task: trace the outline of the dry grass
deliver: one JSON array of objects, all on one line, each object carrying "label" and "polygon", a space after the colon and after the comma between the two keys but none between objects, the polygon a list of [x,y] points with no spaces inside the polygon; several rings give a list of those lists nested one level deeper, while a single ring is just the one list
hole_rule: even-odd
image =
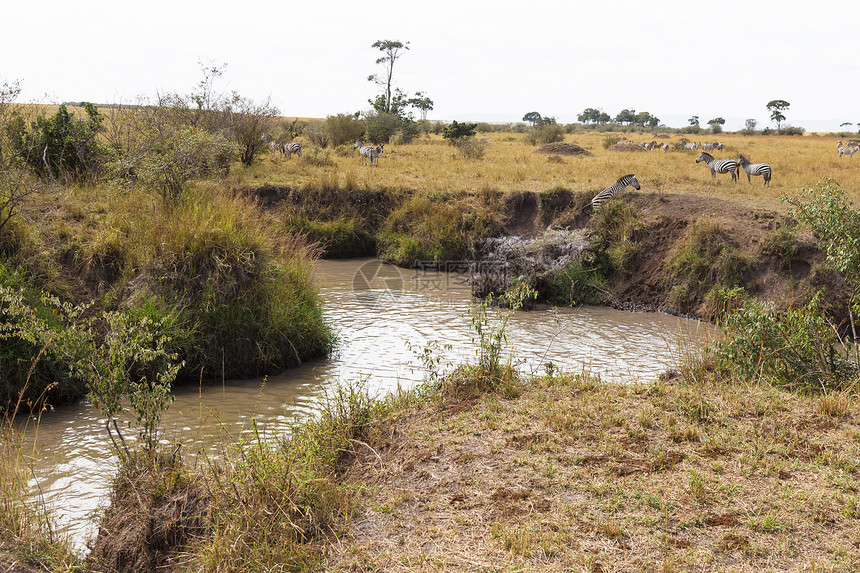
[{"label": "dry grass", "polygon": [[390,442],[354,465],[348,480],[364,493],[364,510],[353,520],[350,535],[331,548],[325,568],[332,571],[775,571],[856,571],[860,565],[860,419],[857,414],[857,394],[840,396],[838,406],[824,406],[820,398],[803,397],[767,387],[711,381],[703,385],[680,382],[637,386],[598,384],[579,376],[532,379],[519,397],[508,399],[496,394],[443,407],[427,407],[399,421]]},{"label": "dry grass", "polygon": [[[439,137],[421,138],[411,145],[386,146],[378,167],[361,167],[357,154],[339,155],[333,152],[334,167],[314,167],[302,161],[266,157],[260,165],[232,176],[235,183],[251,184],[255,181],[301,188],[336,182],[342,187],[420,191],[426,193],[528,190],[540,192],[561,186],[573,191],[596,191],[604,188],[625,173],[636,173],[644,191],[695,194],[718,197],[761,208],[778,208],[780,195],[796,193],[800,188],[814,187],[820,180],[831,178],[843,185],[856,200],[860,198],[860,171],[849,159],[837,157],[835,137],[749,136],[726,134],[700,136],[703,141],[721,140],[726,144],[725,151],[713,153],[717,158],[736,158],[740,152],[755,162],[768,162],[774,170],[770,188],[765,188],[760,177],[748,183],[743,172],[741,181],[733,184],[726,175],[713,183],[707,167],[695,163],[698,151],[654,151],[632,154],[609,151],[602,147],[603,133],[567,135],[564,143],[578,144],[594,155],[550,159],[525,142],[525,135],[505,133],[486,134],[489,144],[483,160],[464,160],[454,149]],[[682,138],[673,134],[667,141],[671,146]],[[647,134],[638,134],[643,139],[652,139]]]}]

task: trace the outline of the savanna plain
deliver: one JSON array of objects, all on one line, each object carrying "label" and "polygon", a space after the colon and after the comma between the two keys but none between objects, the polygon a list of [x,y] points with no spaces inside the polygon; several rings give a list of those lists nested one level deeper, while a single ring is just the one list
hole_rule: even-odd
[{"label": "savanna plain", "polygon": [[[302,133],[303,155],[286,158],[262,148],[248,166],[231,158],[216,172],[202,168],[173,187],[155,163],[114,163],[121,175],[54,182],[20,201],[21,210],[0,229],[6,420],[0,470],[0,569],[16,571],[860,571],[860,367],[853,333],[860,265],[860,158],[837,155],[837,134],[802,136],[576,130],[563,135],[577,155],[542,152],[517,130],[478,131],[471,154],[430,130],[408,143],[386,143],[377,165],[363,165],[352,142],[322,147]],[[443,370],[440,349],[424,349],[425,381],[382,398],[369,395],[359,381],[339,387],[314,415],[273,440],[258,426],[217,458],[199,457],[158,440],[159,412],[170,405],[169,386],[269,374],[329,353],[338,343],[320,314],[312,263],[321,257],[374,256],[398,265],[482,258],[485,239],[506,236],[542,244],[548,229],[578,234],[584,256],[561,267],[523,273],[475,298],[470,315],[479,349],[473,361]],[[548,363],[538,375],[521,374],[504,334],[510,314],[584,303],[679,313],[717,322],[725,334],[708,348],[681,351],[675,367],[650,383],[607,383],[588,371],[562,372]],[[19,431],[25,421],[85,396],[101,408],[120,463],[107,506],[98,516],[99,532],[85,556],[68,542],[33,493]],[[680,140],[724,143],[713,156],[770,163],[772,182],[711,173]],[[641,186],[593,210],[589,199],[625,174],[636,174]],[[128,411],[138,416],[138,439],[126,443],[115,420]],[[631,150],[614,142],[627,139],[668,143],[669,151]]]}]

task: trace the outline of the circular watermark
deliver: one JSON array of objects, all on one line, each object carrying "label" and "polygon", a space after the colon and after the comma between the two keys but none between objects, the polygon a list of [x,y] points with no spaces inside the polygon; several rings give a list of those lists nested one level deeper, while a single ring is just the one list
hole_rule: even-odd
[{"label": "circular watermark", "polygon": [[368,306],[375,307],[396,301],[402,293],[404,282],[403,277],[398,267],[378,261],[368,261],[360,266],[356,271],[353,277],[353,293],[358,301]]}]

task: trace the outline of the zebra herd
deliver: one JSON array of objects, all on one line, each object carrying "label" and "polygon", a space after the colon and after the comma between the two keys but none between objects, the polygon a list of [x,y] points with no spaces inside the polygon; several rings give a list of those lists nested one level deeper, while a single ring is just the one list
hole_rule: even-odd
[{"label": "zebra herd", "polygon": [[271,137],[267,132],[261,135],[260,139],[267,143],[272,154],[279,153],[281,157],[286,157],[290,160],[294,152],[300,159],[302,156],[302,143],[293,141],[293,142],[280,143]]},{"label": "zebra herd", "polygon": [[[295,141],[283,143],[276,140],[267,133],[263,133],[259,138],[269,146],[270,151],[273,155],[279,153],[282,158],[286,156],[289,160],[295,153],[300,159],[302,156],[303,143]],[[383,153],[383,145],[376,146],[366,145],[358,139],[355,143],[354,148],[358,150],[362,166],[368,162],[372,166],[375,162],[378,167],[380,155]]]},{"label": "zebra herd", "polygon": [[[696,163],[705,162],[712,175],[712,179],[716,178],[717,173],[729,173],[734,181],[738,180],[739,171],[742,167],[750,183],[752,176],[762,176],[765,186],[769,186],[771,179],[772,171],[770,165],[766,163],[751,163],[744,155],[740,154],[737,160],[731,159],[717,159],[705,151],[702,151],[696,160]],[[620,178],[613,184],[595,195],[591,201],[592,208],[597,208],[611,198],[624,193],[627,187],[632,186],[635,190],[640,190],[640,184],[635,174],[629,174]],[[693,149],[698,149],[695,143]]]}]

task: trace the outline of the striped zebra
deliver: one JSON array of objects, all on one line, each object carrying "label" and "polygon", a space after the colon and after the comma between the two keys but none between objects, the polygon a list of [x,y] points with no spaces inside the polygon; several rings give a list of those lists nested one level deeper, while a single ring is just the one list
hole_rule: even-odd
[{"label": "striped zebra", "polygon": [[289,142],[284,144],[281,148],[282,152],[282,156],[286,156],[290,160],[294,152],[300,159],[302,156],[303,143],[299,142]]},{"label": "striped zebra", "polygon": [[756,176],[761,175],[763,178],[765,186],[769,186],[769,181],[770,183],[772,173],[770,165],[765,163],[758,163],[754,164],[741,154],[738,158],[738,163],[747,175],[748,179],[748,182],[751,182],[751,176]]},{"label": "striped zebra", "polygon": [[629,174],[620,178],[612,185],[597,194],[591,201],[591,205],[595,208],[601,205],[612,197],[623,193],[628,185],[632,186],[635,190],[640,190],[640,185],[635,174]]},{"label": "striped zebra", "polygon": [[860,147],[854,146],[847,147],[843,146],[841,140],[838,143],[838,157],[840,158],[844,155],[849,155],[849,157],[853,159],[853,154],[860,150]]},{"label": "striped zebra", "polygon": [[700,144],[696,143],[682,142],[684,149],[689,150],[697,150]]},{"label": "striped zebra", "polygon": [[379,145],[371,150],[370,155],[370,164],[373,165],[375,159],[377,167],[379,162],[379,157],[383,152],[383,145]]},{"label": "striped zebra", "polygon": [[712,179],[715,179],[716,173],[731,173],[732,181],[737,181],[738,162],[732,159],[726,159],[718,160],[706,152],[702,151],[695,163],[705,161],[712,174]]},{"label": "striped zebra", "polygon": [[361,164],[364,165],[368,159],[370,162],[372,166],[375,160],[377,165],[378,163],[379,156],[383,151],[383,145],[375,147],[371,145],[365,145],[358,139],[355,143],[354,148],[358,149],[361,160]]},{"label": "striped zebra", "polygon": [[261,140],[267,144],[269,148],[271,153],[273,154],[281,148],[274,139],[267,133],[263,133],[260,137]]}]

